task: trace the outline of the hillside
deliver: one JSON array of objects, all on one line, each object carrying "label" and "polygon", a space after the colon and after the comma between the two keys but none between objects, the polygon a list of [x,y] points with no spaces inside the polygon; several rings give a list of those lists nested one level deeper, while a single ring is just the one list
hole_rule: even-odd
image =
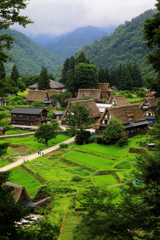
[{"label": "hillside", "polygon": [[11,35],[15,38],[15,40],[9,52],[11,55],[13,59],[12,61],[6,63],[5,65],[6,73],[10,73],[14,63],[15,64],[16,64],[20,74],[36,74],[40,73],[41,67],[44,66],[47,68],[48,72],[53,73],[55,73],[60,64],[64,63],[64,59],[61,58],[50,52],[41,46],[31,40],[23,34],[14,30],[1,30],[1,34],[7,33]]},{"label": "hillside", "polygon": [[121,64],[130,64],[137,63],[141,69],[143,77],[153,77],[154,75],[153,71],[150,66],[146,62],[145,55],[150,51],[145,45],[144,40],[142,34],[142,24],[145,18],[149,18],[153,14],[155,13],[155,10],[149,10],[135,18],[130,21],[126,21],[125,24],[121,25],[115,29],[113,33],[109,36],[105,36],[99,41],[95,41],[90,45],[85,45],[76,53],[76,57],[80,51],[83,51],[92,63],[93,62],[98,68],[102,64],[104,68],[108,67],[109,70],[116,69]]},{"label": "hillside", "polygon": [[[64,58],[70,57],[70,56],[74,55],[75,52],[80,49],[83,45],[92,43],[95,39],[98,40],[99,40],[104,36],[106,35],[106,30],[105,28],[105,32],[100,29],[96,27],[90,26],[86,26],[88,27],[83,27],[75,29],[74,31],[69,34],[58,41],[57,42],[53,41],[53,43],[48,46],[47,49],[55,54],[56,54]],[[110,31],[112,30],[110,29],[109,29]]]}]

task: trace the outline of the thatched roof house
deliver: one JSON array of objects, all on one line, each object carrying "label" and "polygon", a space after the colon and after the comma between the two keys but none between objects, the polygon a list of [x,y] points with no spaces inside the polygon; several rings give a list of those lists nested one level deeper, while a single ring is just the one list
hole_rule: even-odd
[{"label": "thatched roof house", "polygon": [[101,91],[101,96],[102,98],[107,97],[109,97],[113,90],[110,88],[110,84],[108,83],[99,83],[96,88],[96,89],[100,89]]},{"label": "thatched roof house", "polygon": [[131,103],[128,103],[124,95],[113,95],[115,96],[111,96],[108,102],[109,104],[113,104],[114,106],[118,106],[127,105]]},{"label": "thatched roof house", "polygon": [[10,187],[13,187],[13,196],[16,202],[18,202],[20,200],[28,200],[30,199],[29,195],[26,190],[24,186],[18,185],[13,183],[7,182],[2,185],[6,185]]},{"label": "thatched roof house", "polygon": [[48,101],[48,96],[47,91],[37,90],[30,90],[29,89],[28,94],[26,97],[26,102],[27,100],[28,104],[31,104],[36,101],[40,101],[44,102],[47,98]]},{"label": "thatched roof house", "polygon": [[141,109],[140,109],[138,104],[129,104],[127,105],[119,106],[109,107],[111,108],[106,108],[104,112],[94,127],[95,129],[99,130],[98,133],[102,133],[107,127],[107,126],[109,119],[115,118],[121,121],[125,128],[125,135],[129,135],[129,136],[142,132],[147,131],[148,122],[143,115]]},{"label": "thatched roof house", "polygon": [[80,104],[85,106],[88,109],[90,109],[90,118],[95,119],[99,118],[101,115],[101,114],[94,100],[93,99],[90,99],[86,100],[74,101],[69,103],[67,108],[62,118],[63,120],[69,111],[70,113],[70,109],[72,105]]},{"label": "thatched roof house", "polygon": [[147,108],[150,107],[152,107],[157,106],[158,100],[157,98],[153,97],[149,97],[147,98],[146,98],[142,104],[141,108],[142,110],[142,111]]},{"label": "thatched roof house", "polygon": [[[64,85],[59,82],[52,80],[50,80],[50,88],[52,89],[59,90],[63,90],[64,89]],[[28,88],[34,90],[38,89],[38,83],[28,86]]]},{"label": "thatched roof house", "polygon": [[91,99],[98,100],[101,98],[101,90],[99,89],[78,89],[78,92],[77,99],[81,99],[85,97],[90,97]]},{"label": "thatched roof house", "polygon": [[51,96],[54,94],[59,94],[63,91],[61,90],[49,89],[45,90],[47,91],[48,97],[51,101]]}]

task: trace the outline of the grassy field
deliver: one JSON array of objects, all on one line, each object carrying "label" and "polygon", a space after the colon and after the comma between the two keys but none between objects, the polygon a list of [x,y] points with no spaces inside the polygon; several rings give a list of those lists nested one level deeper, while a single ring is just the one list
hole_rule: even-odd
[{"label": "grassy field", "polygon": [[94,143],[90,144],[84,145],[81,146],[78,146],[79,149],[89,152],[97,154],[106,155],[108,155],[112,157],[120,157],[121,153],[121,148],[116,145],[102,145]]},{"label": "grassy field", "polygon": [[[38,174],[48,181],[53,181],[53,186],[57,187],[61,187],[65,186],[77,192],[77,198],[85,191],[89,191],[89,188],[94,186],[105,187],[106,191],[110,191],[115,196],[113,202],[119,202],[121,199],[119,194],[121,190],[120,188],[113,186],[120,183],[124,183],[135,180],[132,174],[136,161],[137,154],[128,152],[131,147],[137,148],[141,148],[140,143],[145,142],[145,135],[140,135],[129,139],[129,144],[126,148],[121,148],[116,145],[108,146],[100,145],[96,143],[78,146],[73,143],[69,144],[68,148],[64,149],[59,149],[42,157],[40,157],[29,162],[25,163],[33,172]],[[61,225],[61,231],[58,240],[73,240],[72,228],[80,221],[79,212],[73,210],[82,210],[80,202],[75,200],[72,194],[66,194],[62,193],[61,195],[57,193],[54,195],[52,200],[46,209],[47,217],[51,222],[55,222]],[[25,186],[32,198],[36,193],[36,189],[41,185],[39,182],[35,182],[27,172],[18,168],[12,169],[12,177],[9,181]],[[24,141],[25,147],[34,151],[40,148],[38,144],[42,144],[41,150],[46,146],[42,143],[38,143],[31,137],[29,142],[29,140]],[[58,143],[59,140],[64,141],[59,135],[57,139],[53,139],[52,145]],[[69,161],[62,161],[61,158],[68,160]],[[14,143],[19,143],[16,138]],[[97,175],[100,171],[103,175]],[[13,149],[9,149],[9,151],[13,151]],[[32,143],[34,146],[31,148]]]},{"label": "grassy field", "polygon": [[96,156],[89,154],[75,151],[71,151],[71,152],[65,154],[63,157],[70,161],[80,164],[81,164],[86,167],[95,170],[100,170],[102,168],[108,169],[112,169],[113,161],[106,159],[108,158],[104,158],[97,156]]},{"label": "grassy field", "polygon": [[101,175],[92,177],[92,179],[95,187],[96,186],[101,187],[114,185],[118,184],[117,180],[115,178],[112,174],[109,174],[105,175]]},{"label": "grassy field", "polygon": [[23,170],[19,168],[18,168],[16,169],[15,170],[11,172],[11,175],[9,181],[16,184],[20,185],[25,186],[26,189],[28,193],[31,197],[31,198],[34,197],[37,191],[37,188],[42,184],[36,180],[29,174],[24,170]]},{"label": "grassy field", "polygon": [[5,132],[5,135],[10,135],[19,133],[17,134],[28,133],[29,133],[29,131],[20,129],[16,129],[18,130],[9,130]]},{"label": "grassy field", "polygon": [[72,240],[73,238],[73,231],[72,233],[73,228],[77,225],[81,218],[78,214],[75,214],[75,212],[67,211],[64,216],[61,228],[60,235],[58,239],[59,240]]}]

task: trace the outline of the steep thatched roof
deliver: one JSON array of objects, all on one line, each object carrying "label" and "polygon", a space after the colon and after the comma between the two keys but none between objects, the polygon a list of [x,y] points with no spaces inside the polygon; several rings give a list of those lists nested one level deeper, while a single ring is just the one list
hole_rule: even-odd
[{"label": "steep thatched roof", "polygon": [[124,124],[130,124],[129,117],[133,117],[133,118],[132,122],[134,123],[146,120],[142,113],[141,109],[140,109],[138,104],[128,104],[130,105],[116,106],[108,108],[107,107],[101,117],[95,125],[94,128],[98,130],[101,125],[104,118],[105,120],[105,116],[108,114],[112,117],[110,118],[115,118],[121,121],[123,125]]},{"label": "steep thatched roof", "polygon": [[44,102],[44,101],[47,96],[47,91],[37,90],[30,90],[29,89],[28,94],[26,98],[27,101],[29,102],[40,101]]},{"label": "steep thatched roof", "polygon": [[[50,85],[51,89],[63,89],[64,87],[64,85],[59,82],[52,80],[50,80]],[[33,89],[38,89],[38,83],[28,86],[28,88]]]},{"label": "steep thatched roof", "polygon": [[145,99],[142,105],[142,108],[145,104],[146,105],[150,107],[157,106],[158,100],[157,98],[153,97],[149,97]]},{"label": "steep thatched roof", "polygon": [[101,89],[101,92],[111,92],[114,91],[110,88],[110,84],[108,83],[99,83],[96,88],[99,89]]},{"label": "steep thatched roof", "polygon": [[79,104],[83,105],[88,109],[90,109],[90,118],[96,118],[101,116],[101,114],[94,100],[93,99],[90,99],[86,100],[82,100],[78,101],[70,102],[70,104],[68,104],[68,106],[62,118],[66,118],[64,117],[68,114],[67,113],[73,104],[74,105]]},{"label": "steep thatched roof", "polygon": [[16,202],[20,200],[29,200],[30,198],[24,186],[18,185],[13,183],[7,182],[3,185],[5,185],[10,186],[14,188],[13,191],[13,196]]},{"label": "steep thatched roof", "polygon": [[49,89],[45,90],[47,91],[49,99],[51,99],[51,96],[54,94],[59,94],[63,91],[61,90]]},{"label": "steep thatched roof", "polygon": [[111,96],[108,102],[109,103],[113,103],[113,101],[115,106],[120,106],[129,104],[126,99],[124,95],[113,95],[115,96]]},{"label": "steep thatched roof", "polygon": [[78,92],[77,99],[85,98],[83,97],[88,96],[95,100],[96,100],[100,99],[101,93],[101,89],[78,89]]}]

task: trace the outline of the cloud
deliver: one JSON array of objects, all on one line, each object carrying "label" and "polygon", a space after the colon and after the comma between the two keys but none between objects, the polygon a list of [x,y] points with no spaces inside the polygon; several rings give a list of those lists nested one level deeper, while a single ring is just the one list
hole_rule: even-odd
[{"label": "cloud", "polygon": [[125,22],[125,20],[130,20],[135,17],[147,10],[155,7],[155,0],[91,0],[47,0],[43,1],[37,0],[30,0],[30,2],[26,9],[22,13],[23,15],[27,15],[30,19],[34,21],[34,24],[30,24],[24,29],[20,26],[14,24],[14,28],[22,32],[27,35],[28,33],[37,35],[38,34],[46,33],[50,33],[59,35],[75,29],[79,27],[90,25],[100,27],[106,27],[110,25],[116,25],[116,26]]}]

